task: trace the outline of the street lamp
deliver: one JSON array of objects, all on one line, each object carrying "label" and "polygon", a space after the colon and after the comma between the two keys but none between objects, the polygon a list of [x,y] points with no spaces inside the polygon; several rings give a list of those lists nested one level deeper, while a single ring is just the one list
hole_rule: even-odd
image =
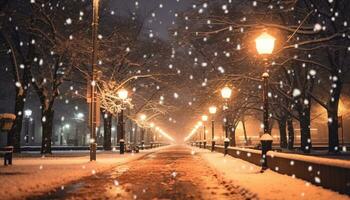
[{"label": "street lamp", "polygon": [[[265,64],[265,70],[262,76],[263,80],[263,107],[264,112],[263,117],[264,133],[260,139],[262,147],[262,173],[266,168],[267,170],[267,162],[266,155],[267,151],[268,151],[272,149],[272,142],[273,138],[271,136],[269,132],[268,115],[268,83],[269,75]],[[261,35],[257,37],[255,41],[256,43],[256,47],[258,54],[263,56],[264,60],[266,60],[267,56],[272,54],[272,53],[274,49],[275,41],[276,39],[265,31],[261,34]]]},{"label": "street lamp", "polygon": [[[225,87],[221,89],[221,95],[224,99],[225,100],[224,111],[226,111],[228,108],[228,104],[227,102],[230,97],[231,97],[232,93],[232,89],[227,86],[225,86]],[[229,144],[228,131],[228,126],[227,113],[225,112],[225,122],[224,120],[225,126],[225,137],[224,141],[225,153],[224,153],[226,156],[228,149]]]},{"label": "street lamp", "polygon": [[96,148],[97,150],[96,135],[97,115],[95,114],[99,111],[97,111],[96,102],[95,88],[96,82],[95,77],[95,73],[97,58],[97,52],[98,48],[97,47],[98,43],[97,39],[98,29],[99,7],[99,0],[93,0],[93,10],[92,31],[92,52],[91,65],[92,63],[91,72],[91,85],[89,85],[91,102],[90,103],[90,131],[91,135],[90,146],[90,161],[95,161],[96,159]]},{"label": "street lamp", "polygon": [[141,114],[139,118],[140,118],[141,122],[144,122],[146,120],[147,116],[145,114]]},{"label": "street lamp", "polygon": [[147,118],[148,117],[144,114],[141,114],[139,118],[140,118],[141,122],[141,150],[145,149],[144,148],[144,139],[145,131],[144,124]]},{"label": "street lamp", "polygon": [[226,100],[227,100],[231,97],[232,93],[232,89],[227,86],[225,86],[225,87],[221,89],[221,96]]},{"label": "street lamp", "polygon": [[128,91],[125,89],[120,89],[118,92],[118,97],[123,100],[126,100],[128,97]]},{"label": "street lamp", "polygon": [[203,147],[205,150],[206,146],[206,131],[205,122],[209,121],[208,120],[208,116],[206,115],[202,115],[202,118],[201,116],[203,123],[203,135],[204,133]]},{"label": "street lamp", "polygon": [[[124,154],[125,150],[125,142],[124,137],[125,139],[124,121],[123,118],[124,120],[124,108],[122,108],[120,112],[118,114],[118,130],[121,132],[116,134],[120,134],[119,145],[120,150],[120,154]],[[118,90],[118,92],[117,93],[119,98],[123,101],[122,104],[128,97],[128,92],[125,88]]]},{"label": "street lamp", "polygon": [[265,31],[255,39],[256,45],[256,47],[258,54],[263,55],[271,55],[274,49],[275,44],[275,40],[276,40],[273,36],[269,34]]},{"label": "street lamp", "polygon": [[25,128],[25,143],[28,144],[29,142],[29,131],[31,130],[31,126],[32,122],[31,124],[32,118],[31,119],[32,114],[32,110],[28,109],[27,108],[24,112],[25,124],[24,122]]},{"label": "street lamp", "polygon": [[209,113],[211,114],[212,124],[212,144],[211,151],[213,152],[215,147],[214,132],[214,127],[215,129],[214,125],[215,121],[214,123],[214,117],[217,111],[217,107],[216,106],[212,106],[210,107],[209,108]]},{"label": "street lamp", "polygon": [[[201,148],[202,143],[201,139],[202,140],[201,132],[200,131],[198,132],[199,138],[198,136],[199,142],[199,148]],[[197,128],[198,128],[202,126],[203,124],[203,122],[202,121],[198,121],[197,126],[196,124]]]},{"label": "street lamp", "polygon": [[155,137],[153,127],[154,129],[155,125],[152,121],[149,125],[150,129],[150,132],[151,136],[150,137],[151,141],[150,142],[151,148],[153,148],[155,141]]}]

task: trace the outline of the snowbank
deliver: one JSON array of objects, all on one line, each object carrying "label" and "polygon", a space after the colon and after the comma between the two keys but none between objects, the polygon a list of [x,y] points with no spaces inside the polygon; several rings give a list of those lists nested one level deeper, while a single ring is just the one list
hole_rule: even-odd
[{"label": "snowbank", "polygon": [[279,157],[288,159],[292,160],[303,161],[316,164],[324,165],[335,166],[345,168],[349,168],[350,171],[350,161],[331,158],[324,158],[313,156],[304,155],[287,153],[282,153],[271,151],[270,150],[267,154],[268,156],[273,157]]},{"label": "snowbank", "polygon": [[197,148],[192,149],[208,162],[210,166],[217,170],[219,174],[225,177],[225,179],[230,180],[235,184],[239,185],[253,193],[256,193],[260,199],[315,199],[319,200],[326,199],[324,200],[333,199],[349,199],[349,197],[311,184],[300,179],[294,178],[290,176],[280,174],[270,170],[265,171],[264,173],[260,173],[260,167],[245,161],[228,156],[225,157],[223,154]]}]

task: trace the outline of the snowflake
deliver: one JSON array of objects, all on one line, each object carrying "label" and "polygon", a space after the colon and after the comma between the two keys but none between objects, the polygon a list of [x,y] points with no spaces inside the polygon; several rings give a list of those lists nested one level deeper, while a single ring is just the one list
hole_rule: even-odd
[{"label": "snowflake", "polygon": [[70,25],[71,23],[72,25],[72,19],[71,18],[67,18],[66,20],[66,24]]},{"label": "snowflake", "polygon": [[293,88],[293,94],[292,92],[293,97],[297,97],[301,95],[301,91],[299,89],[295,88],[294,90]]}]

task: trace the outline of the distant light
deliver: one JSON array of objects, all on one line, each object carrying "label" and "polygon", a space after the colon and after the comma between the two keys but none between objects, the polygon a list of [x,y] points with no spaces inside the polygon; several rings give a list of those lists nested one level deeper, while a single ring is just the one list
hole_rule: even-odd
[{"label": "distant light", "polygon": [[221,94],[224,99],[229,99],[231,97],[232,93],[232,89],[227,86],[225,86],[225,87],[221,89]]},{"label": "distant light", "polygon": [[217,107],[216,106],[213,106],[209,107],[209,113],[211,114],[215,114],[217,111]]},{"label": "distant light", "polygon": [[203,122],[208,121],[208,116],[206,115],[202,115],[201,119],[202,119]]},{"label": "distant light", "polygon": [[28,109],[24,111],[25,117],[30,117],[32,114],[32,110]]},{"label": "distant light", "polygon": [[118,92],[118,97],[123,100],[127,99],[128,97],[128,91],[125,89],[120,89]]},{"label": "distant light", "polygon": [[84,114],[80,112],[81,113],[77,113],[76,116],[77,119],[82,120],[84,118]]},{"label": "distant light", "polygon": [[140,116],[140,120],[143,121],[145,121],[147,117],[145,114],[141,114]]}]

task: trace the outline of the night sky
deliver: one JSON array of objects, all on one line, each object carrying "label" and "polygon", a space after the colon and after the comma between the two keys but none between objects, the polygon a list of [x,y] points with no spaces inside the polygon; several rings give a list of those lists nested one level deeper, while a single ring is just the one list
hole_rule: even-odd
[{"label": "night sky", "polygon": [[[175,14],[190,8],[193,1],[189,0],[141,0],[137,1],[125,0],[117,0],[107,3],[102,0],[100,9],[107,11],[110,13],[107,17],[115,17],[122,16],[131,11],[146,18],[143,33],[147,35],[153,32],[154,37],[158,37],[165,41],[169,41],[168,29],[175,25],[175,21],[176,19]],[[15,87],[11,72],[11,68],[8,68],[8,60],[6,59],[0,62],[0,113],[9,112],[14,112],[14,105]],[[34,112],[40,112],[38,100],[35,92],[30,92],[27,101],[26,107],[31,108]],[[168,125],[169,129],[182,127],[186,121],[179,119],[176,124],[170,123],[166,120],[164,120],[164,125]],[[65,105],[57,99],[56,104],[62,106]],[[100,23],[103,23],[103,17],[100,18]],[[181,128],[179,131],[183,132],[186,129]],[[172,117],[168,116],[163,119],[168,119]],[[70,108],[62,109],[68,111]]]}]

